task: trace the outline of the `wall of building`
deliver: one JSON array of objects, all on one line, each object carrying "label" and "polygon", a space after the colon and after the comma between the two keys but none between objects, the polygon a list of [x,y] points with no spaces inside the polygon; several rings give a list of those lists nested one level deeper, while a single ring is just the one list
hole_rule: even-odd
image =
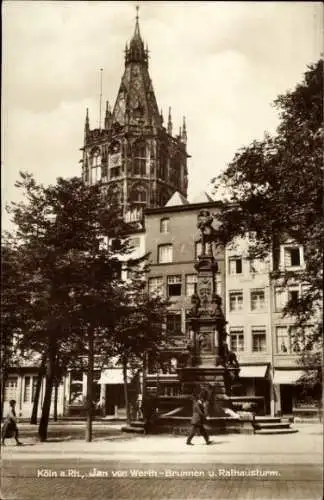
[{"label": "wall of building", "polygon": [[[189,280],[192,275],[197,275],[194,265],[197,260],[196,242],[200,241],[200,233],[197,227],[197,215],[202,208],[209,209],[212,213],[213,205],[207,204],[176,207],[171,211],[167,209],[153,212],[155,213],[148,212],[145,219],[146,235],[146,251],[150,253],[150,270],[148,278],[150,284],[150,279],[155,278],[160,278],[162,282],[161,292],[164,296],[168,296],[170,301],[170,311],[178,312],[181,311],[183,333],[185,333],[185,323],[186,311],[189,311],[191,307],[192,288],[189,283]],[[216,292],[224,299],[224,278],[225,274],[224,251],[218,247],[214,247],[214,256],[218,264],[219,270],[216,279]],[[181,295],[177,296],[170,296],[168,293],[168,276],[181,276]],[[162,245],[172,245],[173,249],[172,262],[164,263],[159,263],[159,247]],[[168,232],[161,232],[161,221],[168,218]]]},{"label": "wall of building", "polygon": [[[9,409],[9,401],[12,399],[16,400],[16,413],[18,418],[28,419],[31,417],[37,378],[37,368],[33,369],[23,370],[12,371],[9,375],[6,385],[4,396],[4,414],[5,416]],[[67,384],[65,379],[59,386],[58,391],[57,410],[58,416],[62,416],[64,413],[64,407],[66,399]],[[41,415],[42,402],[44,397],[45,389],[45,379],[43,379],[41,389],[38,410],[38,416]],[[50,416],[53,417],[54,413],[54,391],[53,389]]]}]

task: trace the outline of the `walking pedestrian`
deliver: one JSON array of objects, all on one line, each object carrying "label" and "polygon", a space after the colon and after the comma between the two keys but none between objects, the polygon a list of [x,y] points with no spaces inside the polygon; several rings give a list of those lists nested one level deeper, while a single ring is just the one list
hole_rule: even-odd
[{"label": "walking pedestrian", "polygon": [[8,438],[14,437],[16,441],[16,446],[20,446],[23,444],[18,440],[19,434],[17,423],[16,414],[15,410],[16,402],[15,400],[10,400],[9,403],[10,408],[6,416],[3,427],[2,432],[2,445],[5,446],[5,439]]},{"label": "walking pedestrian", "polygon": [[206,421],[206,417],[204,405],[204,400],[202,396],[198,397],[194,396],[193,407],[193,415],[191,421],[192,427],[190,432],[187,438],[186,445],[193,445],[192,440],[195,435],[199,432],[204,438],[207,445],[211,444],[206,428],[204,426],[204,422]]}]

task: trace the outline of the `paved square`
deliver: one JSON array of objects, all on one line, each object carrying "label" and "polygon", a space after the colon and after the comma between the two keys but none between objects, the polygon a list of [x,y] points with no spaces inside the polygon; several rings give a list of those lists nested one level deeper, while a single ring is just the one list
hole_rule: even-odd
[{"label": "paved square", "polygon": [[120,433],[118,426],[110,426],[106,437],[102,426],[95,426],[94,441],[90,444],[78,439],[38,443],[33,436],[25,437],[25,446],[20,448],[8,443],[2,453],[2,499],[7,500],[11,499],[24,500],[45,499],[53,497],[57,500],[66,499],[155,499],[251,499],[287,499],[320,500],[322,496],[322,457],[323,439],[321,424],[301,425],[298,433],[286,435],[231,435],[213,436],[213,444],[207,447],[200,436],[195,437],[193,447],[186,446],[184,436],[133,436]]}]

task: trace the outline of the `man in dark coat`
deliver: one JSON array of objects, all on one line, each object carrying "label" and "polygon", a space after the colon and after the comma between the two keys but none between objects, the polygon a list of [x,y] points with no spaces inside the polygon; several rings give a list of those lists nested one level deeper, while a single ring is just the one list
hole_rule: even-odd
[{"label": "man in dark coat", "polygon": [[19,435],[19,431],[18,431],[16,415],[15,409],[16,401],[11,399],[9,403],[10,409],[5,419],[2,431],[2,444],[4,447],[5,443],[5,439],[13,436],[15,438],[16,444],[16,445],[20,446],[23,444],[18,440]]},{"label": "man in dark coat", "polygon": [[211,441],[209,440],[209,436],[206,429],[205,430],[204,424],[206,417],[205,411],[204,402],[202,397],[196,398],[194,395],[193,408],[193,415],[191,421],[192,427],[190,433],[187,438],[186,445],[192,445],[191,441],[196,433],[200,432],[200,434],[204,437],[206,444],[211,444]]}]

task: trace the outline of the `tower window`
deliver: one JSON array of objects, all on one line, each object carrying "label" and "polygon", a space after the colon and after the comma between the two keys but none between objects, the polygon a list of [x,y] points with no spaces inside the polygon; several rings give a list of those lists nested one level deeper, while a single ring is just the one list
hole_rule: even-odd
[{"label": "tower window", "polygon": [[146,203],[147,199],[147,194],[146,189],[142,186],[138,186],[132,189],[130,200],[134,203]]},{"label": "tower window", "polygon": [[163,233],[168,233],[169,231],[169,218],[164,218],[160,220],[160,232]]},{"label": "tower window", "polygon": [[136,175],[145,176],[146,174],[146,144],[143,142],[137,142],[134,146],[134,161],[133,174]]},{"label": "tower window", "polygon": [[98,149],[92,153],[91,160],[91,184],[94,184],[101,180],[101,159],[100,150]]}]

